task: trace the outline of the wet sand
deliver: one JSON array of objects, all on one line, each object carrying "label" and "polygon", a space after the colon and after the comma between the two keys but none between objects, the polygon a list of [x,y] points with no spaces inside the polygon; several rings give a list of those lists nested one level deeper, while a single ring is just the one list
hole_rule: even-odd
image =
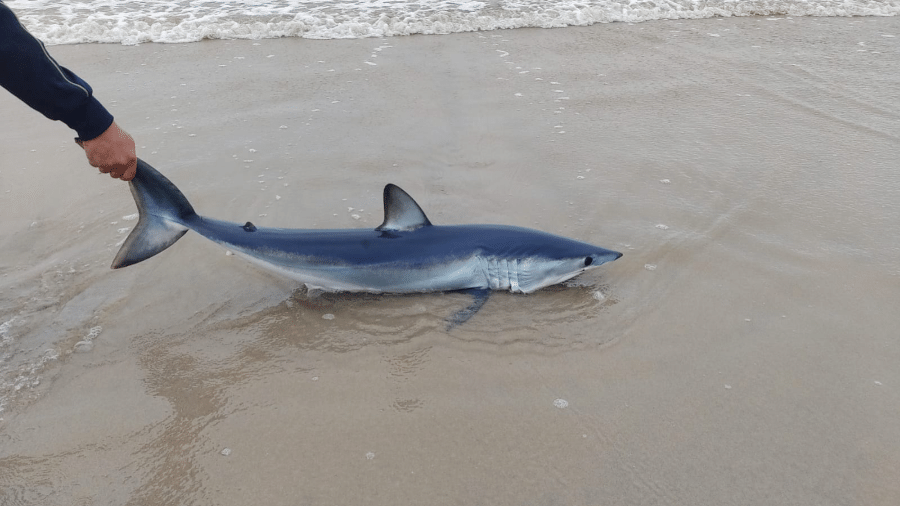
[{"label": "wet sand", "polygon": [[[193,233],[143,264],[116,271],[107,269],[136,212],[126,185],[92,173],[63,125],[53,124],[2,94],[3,141],[0,151],[0,323],[9,322],[2,350],[8,402],[0,416],[0,504],[148,504],[698,504],[887,505],[900,503],[900,339],[900,237],[895,230],[900,216],[900,19],[746,18],[342,41],[292,39],[136,46],[53,46],[52,55],[87,79],[139,144],[139,155],[174,180],[201,214],[265,226],[340,228],[379,225],[381,186],[390,181],[408,190],[435,223],[500,223],[534,227],[625,252],[625,256],[569,284],[528,295],[496,294],[470,322],[447,333],[443,319],[469,303],[461,294],[307,296],[295,283],[264,273]],[[94,330],[90,352],[71,353]]]}]

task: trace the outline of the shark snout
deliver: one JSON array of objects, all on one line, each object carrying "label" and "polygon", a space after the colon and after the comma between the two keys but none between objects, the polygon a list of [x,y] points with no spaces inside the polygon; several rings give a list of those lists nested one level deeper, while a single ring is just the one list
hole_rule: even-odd
[{"label": "shark snout", "polygon": [[620,252],[609,250],[602,250],[601,252],[595,253],[585,258],[585,266],[595,265],[599,265],[604,263],[613,261],[623,256],[624,255]]}]

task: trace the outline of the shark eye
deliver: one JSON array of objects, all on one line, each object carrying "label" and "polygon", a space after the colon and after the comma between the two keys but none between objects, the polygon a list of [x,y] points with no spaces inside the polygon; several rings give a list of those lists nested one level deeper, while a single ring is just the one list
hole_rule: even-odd
[{"label": "shark eye", "polygon": [[593,262],[593,261],[592,257],[588,256],[589,257],[585,257],[584,261],[584,265],[585,267],[590,266]]}]

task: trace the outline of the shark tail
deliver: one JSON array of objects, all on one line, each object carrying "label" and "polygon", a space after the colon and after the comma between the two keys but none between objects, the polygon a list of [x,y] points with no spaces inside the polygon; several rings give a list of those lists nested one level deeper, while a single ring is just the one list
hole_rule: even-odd
[{"label": "shark tail", "polygon": [[139,211],[139,221],[126,239],[116,256],[111,266],[114,269],[125,267],[145,260],[164,250],[173,244],[189,230],[186,224],[197,216],[189,202],[176,186],[150,165],[138,158],[136,176],[130,183],[130,189]]}]

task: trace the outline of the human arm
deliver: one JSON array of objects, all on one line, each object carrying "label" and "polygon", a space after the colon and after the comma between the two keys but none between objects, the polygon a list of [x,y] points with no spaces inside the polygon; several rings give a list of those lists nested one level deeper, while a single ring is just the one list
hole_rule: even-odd
[{"label": "human arm", "polygon": [[136,165],[135,145],[131,137],[115,124],[112,116],[93,95],[91,87],[83,80],[67,69],[61,66],[51,57],[42,43],[25,30],[12,11],[0,1],[0,85],[31,107],[50,119],[62,121],[75,131],[79,137],[75,140],[83,147],[91,165],[99,167],[101,172],[127,180],[134,177]]}]

